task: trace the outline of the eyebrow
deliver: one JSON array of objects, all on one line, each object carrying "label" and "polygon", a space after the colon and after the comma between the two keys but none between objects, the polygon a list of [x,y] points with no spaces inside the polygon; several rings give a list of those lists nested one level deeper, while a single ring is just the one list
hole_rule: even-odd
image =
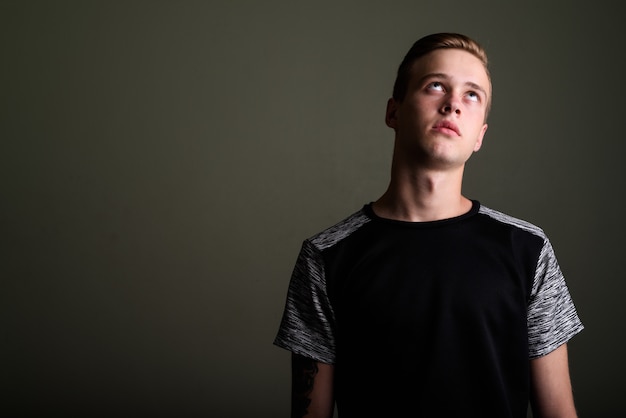
[{"label": "eyebrow", "polygon": [[[434,78],[449,80],[451,77],[444,73],[430,73],[421,77],[419,80],[420,85],[424,83],[426,80]],[[470,87],[475,90],[482,92],[487,98],[488,96],[486,91],[483,87],[473,82],[469,81],[464,83],[464,85]]]}]

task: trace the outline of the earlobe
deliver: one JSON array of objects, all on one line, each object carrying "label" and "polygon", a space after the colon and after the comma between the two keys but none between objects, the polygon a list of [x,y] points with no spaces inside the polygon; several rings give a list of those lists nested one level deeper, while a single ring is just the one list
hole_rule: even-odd
[{"label": "earlobe", "polygon": [[390,98],[387,103],[386,113],[385,118],[386,125],[391,128],[395,130],[397,126],[397,120],[396,116],[397,108],[397,102],[392,98]]},{"label": "earlobe", "polygon": [[475,152],[479,151],[482,145],[483,139],[488,127],[488,125],[486,124],[484,124],[480,131],[478,139],[474,147],[474,152]]}]

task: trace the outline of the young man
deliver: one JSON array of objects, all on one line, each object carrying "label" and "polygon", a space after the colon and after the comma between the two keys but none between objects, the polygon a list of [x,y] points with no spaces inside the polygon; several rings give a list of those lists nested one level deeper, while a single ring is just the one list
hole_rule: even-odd
[{"label": "young man", "polygon": [[335,401],[340,417],[526,417],[529,398],[535,417],[576,417],[567,362],[566,341],[583,329],[547,236],[538,227],[485,207],[461,195],[461,186],[465,162],[482,146],[492,89],[485,52],[476,42],[462,35],[445,33],[426,36],[415,43],[400,66],[392,97],[387,103],[386,124],[395,131],[391,181],[384,195],[343,221],[304,242],[291,279],[284,316],[274,344],[292,351],[292,417],[332,417]]}]

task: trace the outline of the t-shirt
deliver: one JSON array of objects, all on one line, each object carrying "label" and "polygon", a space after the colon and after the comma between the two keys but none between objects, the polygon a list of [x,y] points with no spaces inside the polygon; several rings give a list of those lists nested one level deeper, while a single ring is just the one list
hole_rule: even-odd
[{"label": "t-shirt", "polygon": [[525,417],[529,398],[529,360],[550,353],[583,329],[550,242],[542,230],[531,224],[482,206],[473,200],[472,210],[455,218],[429,222],[407,222],[380,218],[374,213],[370,204],[341,222],[304,241],[291,278],[284,315],[274,344],[296,353],[334,366],[336,406],[341,417],[383,416],[448,417]]}]

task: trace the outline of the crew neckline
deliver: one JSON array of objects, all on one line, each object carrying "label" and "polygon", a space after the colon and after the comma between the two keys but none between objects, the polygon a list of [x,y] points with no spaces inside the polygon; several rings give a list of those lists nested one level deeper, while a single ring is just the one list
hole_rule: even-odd
[{"label": "crew neckline", "polygon": [[468,212],[454,217],[430,221],[407,221],[381,217],[374,212],[373,207],[373,201],[364,205],[363,211],[370,219],[375,221],[398,225],[418,227],[431,226],[435,226],[458,222],[476,215],[479,211],[481,206],[480,202],[476,200],[471,200],[472,206]]}]

